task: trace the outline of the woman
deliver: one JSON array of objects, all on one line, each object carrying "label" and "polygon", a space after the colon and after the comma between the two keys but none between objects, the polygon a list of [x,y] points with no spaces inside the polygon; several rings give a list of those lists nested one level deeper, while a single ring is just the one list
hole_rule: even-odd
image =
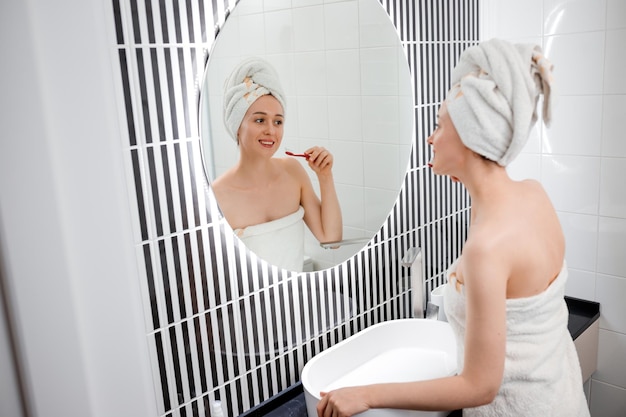
[{"label": "woman", "polygon": [[449,268],[444,303],[447,317],[456,335],[458,350],[458,371],[456,375],[432,380],[353,387],[324,393],[318,407],[318,416],[350,416],[372,408],[393,408],[423,410],[448,410],[463,409],[463,416],[552,416],[590,416],[582,388],[581,371],[574,345],[567,329],[568,312],[564,299],[564,287],[567,276],[564,238],[555,210],[540,184],[533,180],[514,181],[508,177],[505,167],[521,150],[537,117],[535,109],[540,93],[544,95],[544,122],[549,123],[551,64],[541,55],[539,47],[512,44],[495,39],[467,49],[452,74],[452,87],[438,114],[438,125],[428,140],[434,153],[430,164],[435,174],[448,176],[466,186],[472,201],[469,234],[461,255]]},{"label": "woman", "polygon": [[332,174],[333,156],[327,149],[315,146],[303,152],[309,167],[317,174],[320,188],[320,199],[316,194],[308,175],[299,161],[292,157],[282,158],[273,157],[282,143],[285,118],[285,99],[275,70],[265,61],[258,58],[249,58],[239,64],[226,82],[224,101],[224,120],[228,131],[239,146],[239,159],[236,164],[213,182],[212,187],[223,214],[230,225],[249,248],[260,257],[273,264],[289,270],[301,271],[303,267],[304,251],[304,223],[320,242],[334,242],[342,239],[342,217]]}]

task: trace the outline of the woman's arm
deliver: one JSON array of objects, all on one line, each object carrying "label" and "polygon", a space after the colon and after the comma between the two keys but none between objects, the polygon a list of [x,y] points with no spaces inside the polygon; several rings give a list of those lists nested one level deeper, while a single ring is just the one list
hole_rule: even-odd
[{"label": "woman's arm", "polygon": [[498,253],[490,252],[482,245],[473,247],[469,242],[464,249],[463,258],[463,278],[467,299],[467,314],[464,363],[464,368],[459,375],[430,380],[402,383],[389,383],[339,389],[323,395],[318,407],[318,416],[350,416],[372,408],[389,408],[423,410],[452,410],[483,405],[493,401],[499,389],[504,371],[506,332],[506,283],[508,275],[506,261],[498,260]]},{"label": "woman's arm", "polygon": [[339,241],[343,238],[343,227],[341,210],[335,187],[332,169],[334,160],[332,154],[323,147],[313,147],[304,152],[309,155],[307,160],[310,168],[316,173],[320,187],[320,194],[319,199],[315,192],[308,176],[303,169],[300,181],[302,185],[301,203],[305,210],[304,221],[318,241],[325,243]]}]

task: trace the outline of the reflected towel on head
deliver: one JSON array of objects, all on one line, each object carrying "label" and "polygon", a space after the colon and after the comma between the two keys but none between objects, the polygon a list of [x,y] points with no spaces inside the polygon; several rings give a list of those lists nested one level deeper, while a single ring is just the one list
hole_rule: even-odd
[{"label": "reflected towel on head", "polygon": [[257,57],[252,57],[244,60],[234,69],[225,84],[224,97],[224,120],[226,128],[228,132],[234,140],[238,142],[237,136],[237,132],[245,114],[248,109],[256,99],[264,95],[270,94],[277,99],[285,112],[285,100],[283,91],[276,70],[266,61]]},{"label": "reflected towel on head", "polygon": [[529,44],[514,44],[498,39],[493,39],[465,49],[451,75],[451,87],[446,100],[448,112],[465,146],[477,153],[504,166],[508,165],[519,153],[527,142],[531,130],[537,119],[536,107],[540,95],[544,94],[543,111],[543,120],[548,126],[551,116],[550,102],[552,75],[552,64],[543,56],[540,46]]}]

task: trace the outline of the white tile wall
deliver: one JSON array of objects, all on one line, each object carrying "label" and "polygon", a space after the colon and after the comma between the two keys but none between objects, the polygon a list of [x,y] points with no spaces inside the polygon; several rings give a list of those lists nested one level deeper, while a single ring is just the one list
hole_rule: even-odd
[{"label": "white tile wall", "polygon": [[559,212],[559,216],[564,232],[567,244],[566,249],[566,256],[569,267],[586,271],[594,271],[597,263],[596,255],[597,251],[597,243],[598,225],[597,216],[593,215],[563,212]]},{"label": "white tile wall", "polygon": [[[599,217],[598,244],[598,257],[597,272],[614,275],[623,279],[625,275],[626,265],[626,238],[626,219],[622,218]],[[615,192],[620,192],[616,189]],[[626,320],[626,315],[623,319]]]},{"label": "white tile wall", "polygon": [[574,1],[552,0],[546,0],[543,2],[544,18],[544,29],[543,36],[548,35],[568,33],[576,33],[592,31],[604,31],[606,14],[606,0],[578,0]]},{"label": "white tile wall", "polygon": [[[602,303],[603,309],[602,308],[601,324],[603,328],[609,331],[626,334],[626,322],[623,317],[626,317],[626,304],[622,302],[626,297],[626,280],[610,275],[598,274],[597,281],[597,289],[596,294],[598,302]],[[610,356],[602,360],[608,359],[607,362],[612,361]],[[622,377],[626,378],[626,371]]]},{"label": "white tile wall", "polygon": [[624,395],[624,390],[616,386],[603,383],[597,380],[592,380],[593,400],[590,406],[592,416],[609,417],[620,417],[624,415],[624,410],[626,410],[626,395]]},{"label": "white tile wall", "polygon": [[[626,158],[607,158],[602,159],[600,186],[600,215],[611,217],[626,218],[626,187],[623,180],[626,179]],[[622,190],[622,192],[617,192],[617,190]]]},{"label": "white tile wall", "polygon": [[603,115],[601,127],[602,129],[602,156],[613,157],[617,157],[626,158],[626,140],[624,140],[624,128],[623,123],[626,118],[626,95],[622,94],[620,95],[603,95]]},{"label": "white tile wall", "polygon": [[[331,98],[335,96],[360,96],[361,90],[360,91],[361,81],[359,59],[359,50],[355,48],[339,50],[330,50],[326,52],[326,65],[328,85],[328,94]],[[361,124],[359,119],[358,124]]]},{"label": "white tile wall", "polygon": [[[594,377],[599,381],[613,385],[617,387],[622,387],[626,386],[626,361],[621,357],[622,360],[617,360],[620,356],[620,352],[626,351],[626,335],[622,333],[602,329],[600,333],[599,345],[598,369]],[[606,414],[598,414],[602,417]],[[592,404],[593,402],[593,391],[592,393]]]},{"label": "white tile wall", "polygon": [[[508,168],[512,178],[538,178],[548,191],[558,212],[567,241],[566,254],[571,273],[565,292],[570,296],[598,301],[601,305],[600,340],[598,366],[587,392],[593,417],[622,417],[626,415],[626,285],[626,173],[626,143],[623,122],[626,118],[626,4],[625,0],[535,0],[528,2],[509,0],[484,0],[483,37],[500,37],[515,41],[527,41],[533,39],[542,44],[549,59],[553,62],[556,87],[552,127],[543,130],[539,138],[540,149],[531,141],[518,160]],[[537,157],[541,157],[541,167],[537,166]]]},{"label": "white tile wall", "polygon": [[[325,33],[324,39],[326,49],[336,50],[353,49],[360,46],[359,40],[360,32],[359,11],[358,13],[359,5],[355,2],[340,2],[342,3],[330,4],[324,8],[324,27]],[[393,39],[397,42],[397,37]]]},{"label": "white tile wall", "polygon": [[[596,284],[596,273],[570,267],[568,279],[566,286],[566,294],[572,297],[583,299],[590,299],[595,292]],[[572,259],[571,258],[568,254],[568,259]]]},{"label": "white tile wall", "polygon": [[[349,141],[355,144],[362,145],[361,140],[363,134],[362,129],[362,105],[360,96],[334,96],[328,98],[329,114],[329,138],[333,139],[337,139],[341,138],[342,141]],[[354,78],[358,79],[358,75]]]},{"label": "white tile wall", "polygon": [[602,121],[602,95],[582,95],[580,96],[569,96],[560,100],[553,110],[553,122],[543,144],[543,154],[591,156],[599,156],[601,152],[601,140],[598,140],[601,131]]},{"label": "white tile wall", "polygon": [[607,20],[606,25],[607,29],[626,28],[626,19],[623,17],[626,16],[626,3],[622,0],[607,0]]},{"label": "white tile wall", "polygon": [[398,120],[399,115],[396,98],[392,96],[380,97],[372,97],[365,96],[362,100],[363,132],[363,141],[370,144],[400,144]]},{"label": "white tile wall", "polygon": [[565,100],[566,96],[577,95],[602,94],[603,88],[604,48],[605,33],[600,31],[588,32],[566,34],[544,37],[544,48],[546,55],[550,58],[554,65],[555,88],[560,100]]},{"label": "white tile wall", "polygon": [[291,9],[279,10],[265,14],[265,40],[267,53],[272,54],[277,54],[291,52],[294,50],[294,38],[290,36],[285,36],[284,33],[289,33],[293,31],[293,18]]},{"label": "white tile wall", "polygon": [[322,6],[306,7],[298,8],[293,11],[295,49],[298,51],[317,50],[323,50],[325,45],[324,26],[324,11]]},{"label": "white tile wall", "polygon": [[362,47],[375,47],[392,46],[396,44],[397,32],[387,25],[383,24],[376,17],[380,12],[380,5],[370,1],[364,0],[359,0],[359,8],[360,36],[359,40]]},{"label": "white tile wall", "polygon": [[512,39],[516,39],[542,36],[543,16],[543,0],[529,0],[524,2],[514,1],[489,1],[486,8],[488,12],[485,19],[483,19],[482,31],[489,27],[490,32],[499,37]]},{"label": "white tile wall", "polygon": [[598,214],[599,201],[598,188],[600,177],[600,159],[591,157],[562,155],[553,155],[544,154],[542,158],[542,183],[552,198],[553,204],[557,210],[585,214]]},{"label": "white tile wall", "polygon": [[626,29],[619,29],[615,30],[606,30],[606,51],[605,60],[604,83],[604,94],[626,94],[626,81],[623,70],[626,66]]}]

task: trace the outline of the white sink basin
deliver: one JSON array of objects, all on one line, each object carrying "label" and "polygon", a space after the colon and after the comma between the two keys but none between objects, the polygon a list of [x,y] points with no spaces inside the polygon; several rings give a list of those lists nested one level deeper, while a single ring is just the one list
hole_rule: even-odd
[{"label": "white sink basin", "polygon": [[[401,319],[376,324],[352,336],[315,356],[304,366],[301,377],[309,417],[317,417],[316,406],[320,399],[320,392],[347,386],[389,382],[403,382],[430,379],[456,374],[456,343],[452,330],[447,322],[422,319]],[[365,417],[431,417],[447,417],[448,412],[429,412],[388,409],[374,409],[358,415]]]}]

